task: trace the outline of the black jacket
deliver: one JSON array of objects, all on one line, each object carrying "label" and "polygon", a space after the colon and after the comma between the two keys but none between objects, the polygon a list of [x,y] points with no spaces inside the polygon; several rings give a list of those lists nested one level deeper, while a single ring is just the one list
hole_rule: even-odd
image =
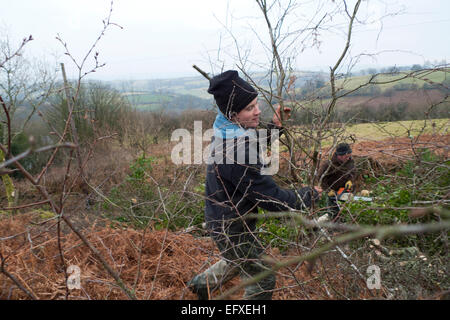
[{"label": "black jacket", "polygon": [[[312,206],[311,188],[303,188],[298,190],[299,198],[294,190],[284,189],[278,187],[271,175],[262,175],[260,171],[263,166],[259,157],[257,164],[251,164],[248,155],[243,163],[239,163],[237,155],[239,141],[237,137],[232,141],[223,140],[223,150],[234,145],[234,152],[230,153],[234,155],[233,163],[213,163],[207,165],[206,182],[205,220],[213,238],[217,237],[222,234],[226,234],[234,242],[239,242],[239,235],[248,232],[254,232],[256,225],[256,219],[242,219],[247,213],[258,213],[258,207],[270,211],[280,211],[289,210],[289,208],[298,209]],[[251,147],[250,140],[245,138],[245,150],[247,156]],[[314,189],[314,197],[317,198],[317,193]],[[215,138],[213,138],[212,146]]]}]

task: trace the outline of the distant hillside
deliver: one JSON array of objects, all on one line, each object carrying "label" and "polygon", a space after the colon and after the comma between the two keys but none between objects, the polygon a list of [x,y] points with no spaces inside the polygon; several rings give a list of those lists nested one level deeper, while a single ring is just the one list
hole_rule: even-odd
[{"label": "distant hillside", "polygon": [[[187,77],[168,79],[158,79],[123,81],[116,81],[108,82],[109,85],[123,94],[130,102],[135,107],[142,110],[157,110],[163,107],[167,107],[173,110],[182,110],[191,108],[196,109],[210,109],[213,105],[213,97],[207,91],[209,84],[208,80],[199,75],[195,77]],[[326,74],[318,72],[309,72],[304,71],[295,73],[296,79],[294,87],[299,88],[304,86],[311,81],[317,81],[323,84],[326,80]],[[259,86],[269,90],[271,81],[270,76],[265,73],[251,73],[253,81]],[[275,83],[275,79],[272,79],[272,83]]]},{"label": "distant hillside", "polygon": [[[448,85],[450,79],[450,75],[448,71],[446,72],[438,70],[436,71],[429,71],[427,70],[414,73],[414,76],[408,77],[406,76],[412,72],[406,69],[406,71],[389,74],[380,74],[373,78],[371,82],[379,83],[375,85],[383,92],[387,90],[392,89],[400,91],[405,90],[409,90],[415,88],[422,89],[420,88],[429,89],[438,88],[437,84],[447,83]],[[368,75],[361,76],[356,76],[350,77],[344,80],[341,79],[337,81],[337,86],[342,86],[347,90],[352,90],[365,83],[368,83],[372,76]]]},{"label": "distant hillside", "polygon": [[[193,77],[184,77],[180,78],[124,81],[108,82],[111,86],[121,92],[130,102],[135,107],[142,110],[157,110],[164,107],[173,110],[198,109],[212,109],[214,104],[213,97],[206,92],[210,82],[200,75]],[[363,87],[356,91],[351,93],[349,97],[385,97],[400,96],[399,92],[409,92],[417,90],[444,90],[449,82],[448,72],[440,71],[433,72],[427,71],[421,71],[412,78],[401,79],[411,71],[403,70],[402,71],[382,74],[377,75],[372,81],[378,83]],[[317,98],[326,99],[330,98],[329,74],[322,72],[299,71],[294,73],[295,81],[290,87],[296,91],[297,99],[308,101],[312,95]],[[371,75],[356,74],[343,79],[343,75],[338,75],[335,87],[340,88],[339,95],[352,90],[369,81]],[[265,73],[258,72],[251,74],[252,80],[260,87],[268,89],[276,83],[276,76]]]},{"label": "distant hillside", "polygon": [[163,108],[174,111],[181,111],[187,109],[211,109],[213,106],[213,102],[212,97],[205,99],[199,97],[191,94],[185,94],[170,92],[172,91],[158,90],[160,91],[136,92],[125,92],[121,94],[129,101],[131,105],[140,110],[155,111]]},{"label": "distant hillside", "polygon": [[[210,99],[211,95],[206,92],[210,82],[200,75],[195,77],[188,77],[168,79],[135,80],[125,81],[115,81],[109,82],[110,85],[121,92],[160,92],[158,91],[171,92],[177,94],[187,94],[196,96],[203,99]],[[328,75],[320,72],[314,72],[300,71],[293,74],[296,76],[295,87],[302,87],[309,81],[318,79],[322,81],[326,81]],[[265,88],[269,88],[271,79],[267,73],[258,72],[258,73],[251,73],[252,80],[259,86]],[[272,80],[272,83],[275,83],[275,75]]]}]

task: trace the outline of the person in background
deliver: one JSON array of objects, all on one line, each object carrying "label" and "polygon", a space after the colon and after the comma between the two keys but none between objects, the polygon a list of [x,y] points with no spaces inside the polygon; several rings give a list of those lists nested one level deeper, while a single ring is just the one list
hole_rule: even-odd
[{"label": "person in background", "polygon": [[339,143],[337,146],[332,158],[321,165],[318,174],[319,179],[321,179],[321,186],[326,193],[327,191],[327,203],[328,213],[319,218],[319,222],[331,220],[335,220],[340,212],[338,201],[338,190],[344,187],[346,192],[351,192],[354,187],[353,182],[355,178],[355,165],[352,156],[352,150],[349,144],[345,143]]}]

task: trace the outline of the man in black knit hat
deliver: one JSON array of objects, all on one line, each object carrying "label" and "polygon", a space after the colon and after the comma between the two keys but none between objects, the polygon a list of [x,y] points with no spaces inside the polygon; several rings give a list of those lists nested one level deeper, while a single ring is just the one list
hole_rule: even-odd
[{"label": "man in black knit hat", "polygon": [[335,220],[340,211],[338,203],[338,190],[344,187],[346,191],[351,192],[354,188],[353,183],[355,176],[355,168],[351,147],[346,143],[339,143],[331,159],[331,160],[325,162],[320,168],[318,174],[319,179],[322,179],[321,187],[328,193],[327,202],[328,213],[319,218],[319,222],[330,220],[330,219]]},{"label": "man in black knit hat", "polygon": [[[230,70],[211,78],[208,92],[213,95],[220,111],[214,124],[214,136],[211,144],[214,161],[207,166],[206,183],[205,219],[208,231],[215,242],[221,254],[221,260],[193,278],[186,285],[202,299],[208,299],[212,291],[217,289],[227,281],[239,274],[242,279],[248,279],[270,268],[262,258],[264,248],[255,233],[257,218],[245,218],[249,213],[258,213],[258,207],[270,211],[284,211],[309,207],[318,197],[318,192],[308,187],[297,190],[281,189],[275,182],[271,176],[262,174],[263,165],[259,157],[254,164],[247,155],[252,153],[251,141],[247,139],[259,124],[259,117],[261,113],[257,99],[257,91],[248,83],[239,76],[237,71]],[[245,288],[244,299],[271,299],[276,277],[272,274]],[[272,121],[266,128],[270,131],[281,129],[280,114],[280,107],[278,107]],[[222,150],[232,150],[231,158]],[[289,116],[290,108],[285,110]],[[269,142],[272,135],[268,133]],[[238,152],[245,152],[244,156]],[[239,162],[239,158],[245,160]]]}]

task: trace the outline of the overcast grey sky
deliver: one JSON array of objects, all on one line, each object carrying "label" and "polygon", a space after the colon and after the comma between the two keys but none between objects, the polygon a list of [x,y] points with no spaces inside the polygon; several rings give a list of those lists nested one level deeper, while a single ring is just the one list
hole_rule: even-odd
[{"label": "overcast grey sky", "polygon": [[[254,1],[248,0],[114,0],[111,20],[124,28],[110,27],[96,49],[100,53],[99,60],[107,65],[89,78],[103,79],[131,79],[162,78],[199,75],[191,66],[196,63],[207,71],[211,71],[212,66],[224,63],[226,68],[235,68],[236,59],[235,40],[244,53],[250,52],[249,58],[264,64],[264,55],[260,48],[258,37],[263,39],[267,34]],[[448,34],[450,30],[450,0],[371,0],[362,4],[360,18],[372,23],[356,27],[351,51],[352,57],[362,53],[380,53],[375,59],[362,59],[359,64],[363,67],[372,63],[380,65],[404,65],[444,59],[450,60],[450,43]],[[79,60],[86,53],[103,28],[102,20],[108,15],[111,0],[1,0],[0,30],[6,31],[19,43],[21,38],[31,34],[36,39],[27,45],[26,50],[29,55],[49,56],[57,51],[60,61],[65,62],[70,75],[75,75],[70,61],[63,54],[63,46],[54,38],[58,33],[67,43],[74,56]],[[343,33],[322,31],[319,48],[315,47],[296,54],[296,67],[302,69],[325,70],[336,61],[343,46]],[[385,18],[381,25],[376,17],[401,10],[401,15]],[[294,19],[305,20],[312,9],[306,7]],[[333,0],[322,0],[323,6],[333,6]],[[304,1],[311,7],[316,6],[320,1]],[[225,27],[233,31],[235,39],[231,38]],[[334,23],[340,24],[337,17]],[[349,0],[349,5],[355,1]]]}]

